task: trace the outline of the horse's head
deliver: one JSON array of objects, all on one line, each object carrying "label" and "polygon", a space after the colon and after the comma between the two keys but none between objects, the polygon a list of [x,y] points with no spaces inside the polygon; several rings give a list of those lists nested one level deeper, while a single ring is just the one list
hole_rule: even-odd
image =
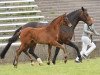
[{"label": "horse's head", "polygon": [[93,21],[92,23],[92,20],[87,11],[85,8],[81,7],[80,13],[81,11],[80,16],[80,18],[79,19],[84,22],[88,25],[92,25]]}]

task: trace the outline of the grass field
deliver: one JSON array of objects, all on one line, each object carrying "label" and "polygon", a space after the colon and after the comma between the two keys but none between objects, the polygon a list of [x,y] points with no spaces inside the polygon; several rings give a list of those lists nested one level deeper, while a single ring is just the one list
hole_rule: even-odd
[{"label": "grass field", "polygon": [[55,65],[51,64],[50,66],[46,65],[46,63],[45,61],[43,66],[39,66],[36,62],[34,66],[31,66],[30,63],[23,63],[25,64],[19,63],[18,68],[14,68],[12,64],[4,64],[0,65],[0,75],[100,75],[100,58],[95,58],[97,59],[92,59],[84,60],[83,63],[75,63],[74,60],[67,60],[69,61],[65,64],[64,65],[63,61],[57,61],[57,64]]}]

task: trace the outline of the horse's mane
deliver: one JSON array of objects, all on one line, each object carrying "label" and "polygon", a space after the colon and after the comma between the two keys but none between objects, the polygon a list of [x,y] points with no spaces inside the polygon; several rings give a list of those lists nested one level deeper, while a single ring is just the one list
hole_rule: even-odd
[{"label": "horse's mane", "polygon": [[81,9],[77,9],[77,10],[71,12],[67,14],[67,17],[72,25],[74,24],[72,23],[75,18],[76,20],[76,17],[80,14],[82,10]]},{"label": "horse's mane", "polygon": [[[81,11],[81,9],[79,9],[69,13],[69,14],[67,14],[67,16],[71,16],[72,14],[75,14],[75,15],[80,12],[79,11]],[[50,25],[55,22],[54,22],[58,18],[64,15],[61,15],[54,19],[53,21],[51,21]],[[76,13],[76,14],[75,13]]]},{"label": "horse's mane", "polygon": [[[82,9],[78,9],[74,11],[69,13],[68,15],[70,16],[74,14],[75,14],[75,15],[81,11],[82,11]],[[84,9],[85,11],[87,10],[85,9]]]},{"label": "horse's mane", "polygon": [[79,12],[80,10],[81,12],[81,9],[77,9],[79,10],[76,10],[72,12],[71,12],[67,15],[71,16],[71,15]]}]

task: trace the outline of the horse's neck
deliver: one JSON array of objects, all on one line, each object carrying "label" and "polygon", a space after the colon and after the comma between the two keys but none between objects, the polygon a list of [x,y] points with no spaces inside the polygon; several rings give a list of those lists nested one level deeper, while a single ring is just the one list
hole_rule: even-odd
[{"label": "horse's neck", "polygon": [[79,21],[73,21],[73,29],[75,29]]},{"label": "horse's neck", "polygon": [[75,17],[68,16],[68,18],[72,26],[71,28],[74,30],[78,23],[79,22],[78,17],[74,16]]}]

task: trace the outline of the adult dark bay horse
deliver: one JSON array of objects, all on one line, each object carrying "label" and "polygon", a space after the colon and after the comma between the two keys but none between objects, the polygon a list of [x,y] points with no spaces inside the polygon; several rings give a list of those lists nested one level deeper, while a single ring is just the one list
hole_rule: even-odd
[{"label": "adult dark bay horse", "polygon": [[[92,23],[92,22],[88,13],[86,9],[82,7],[83,8],[74,11],[68,14],[67,17],[70,23],[68,26],[62,25],[60,28],[60,30],[58,42],[61,44],[65,44],[70,46],[74,48],[75,48],[75,49],[77,52],[77,54],[80,59],[81,62],[81,58],[79,50],[77,46],[72,42],[71,41],[72,37],[74,33],[74,30],[77,25],[79,21],[82,21],[88,24],[89,25],[93,24]],[[22,29],[28,27],[33,27],[34,28],[47,26],[49,24],[47,23],[43,23],[32,22],[28,23],[16,30],[13,36],[9,39],[8,43],[4,49],[1,53],[0,55],[2,60],[5,56],[5,55],[13,42],[17,41],[19,38],[20,37],[16,34]],[[31,54],[37,59],[39,58],[34,52],[34,50],[36,46],[35,44],[34,46],[30,47],[29,52]],[[60,49],[61,48],[56,47],[56,49],[54,57],[52,62],[55,64],[55,61]]]},{"label": "adult dark bay horse", "polygon": [[[17,67],[18,62],[18,58],[22,51],[23,52],[27,52],[28,48],[31,46],[33,46],[37,44],[37,43],[40,44],[44,44],[48,45],[48,54],[49,52],[48,62],[50,62],[51,52],[51,46],[53,46],[58,47],[62,49],[64,53],[65,63],[67,60],[67,55],[66,51],[63,47],[62,45],[57,42],[58,40],[60,28],[60,26],[66,23],[69,23],[68,22],[68,20],[65,13],[64,15],[62,15],[53,20],[49,25],[45,27],[37,28],[28,27],[21,30],[18,35],[20,36],[21,45],[20,46],[18,50],[17,48],[16,54],[13,65],[16,67]],[[65,24],[67,25],[69,24]]]}]

